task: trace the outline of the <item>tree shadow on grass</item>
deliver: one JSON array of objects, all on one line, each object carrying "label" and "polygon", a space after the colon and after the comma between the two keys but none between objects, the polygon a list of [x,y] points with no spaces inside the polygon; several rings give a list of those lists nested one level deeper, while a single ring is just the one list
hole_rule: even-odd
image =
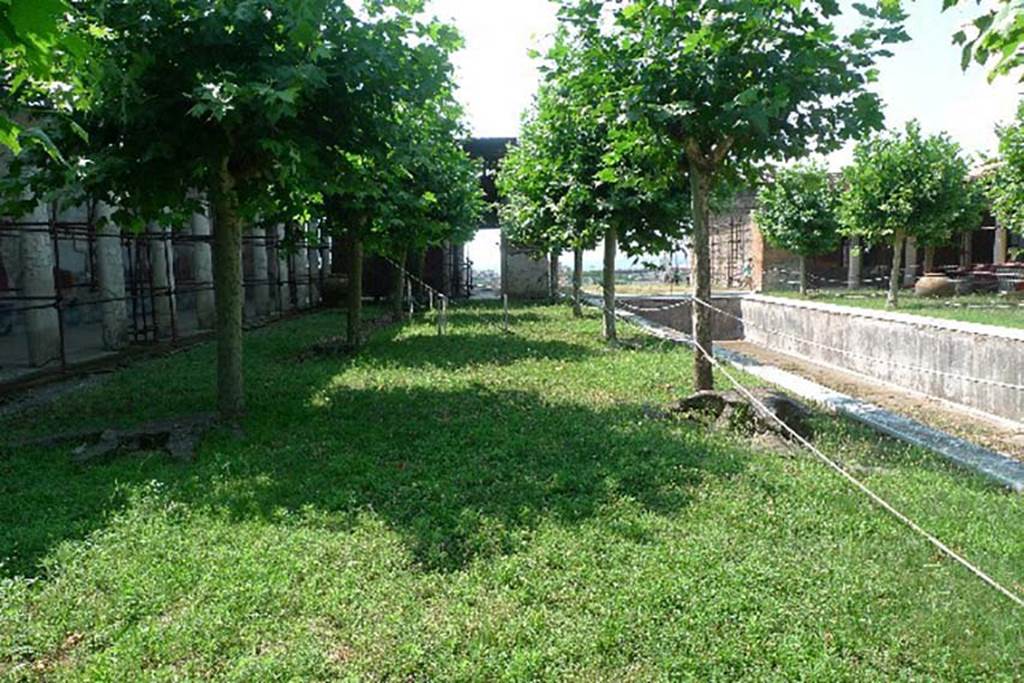
[{"label": "tree shadow on grass", "polygon": [[[336,324],[331,316],[253,337],[247,358],[249,412],[244,440],[226,430],[209,436],[193,465],[175,465],[159,455],[124,456],[102,465],[81,468],[71,463],[70,449],[0,449],[0,576],[45,574],[45,560],[60,543],[84,539],[129,505],[134,492],[158,480],[167,496],[200,511],[269,524],[321,524],[328,528],[348,528],[370,511],[401,536],[421,567],[439,571],[457,570],[476,559],[514,552],[541,524],[577,525],[624,501],[658,514],[671,514],[689,505],[694,487],[709,477],[731,477],[742,471],[746,459],[735,447],[672,423],[643,421],[639,405],[631,403],[595,408],[580,401],[548,401],[543,394],[499,386],[471,385],[368,388],[336,381],[349,361],[282,363]],[[471,333],[440,337],[429,334],[395,337],[397,330],[386,330],[369,345],[361,361],[414,368],[436,365],[452,370],[474,364],[506,365],[526,359],[582,360],[601,350],[563,341]],[[166,392],[167,377],[175,378],[178,403],[205,406],[200,380],[208,371],[206,351],[129,370],[125,380],[66,402],[45,419],[47,432],[62,422],[70,430],[93,424],[126,425],[161,412],[151,404]],[[43,413],[22,416],[29,423]]]},{"label": "tree shadow on grass", "polygon": [[62,541],[84,538],[127,504],[132,490],[158,479],[171,499],[237,521],[321,525],[332,530],[352,528],[367,511],[380,518],[403,539],[419,566],[432,571],[455,571],[478,559],[514,552],[544,522],[571,526],[602,515],[607,507],[625,501],[657,514],[672,514],[691,503],[693,489],[708,477],[732,477],[743,470],[745,459],[739,451],[668,423],[639,421],[639,409],[631,404],[597,411],[575,404],[548,404],[536,393],[472,387],[451,391],[424,388],[381,390],[336,389],[310,401],[285,405],[258,404],[243,443],[224,433],[210,439],[193,466],[177,466],[156,455],[140,460],[129,457],[86,469],[70,466],[67,452],[37,453],[33,463],[0,460],[4,494],[11,494],[0,539],[1,574],[38,575],[40,560]]},{"label": "tree shadow on grass", "polygon": [[[474,560],[510,552],[542,522],[571,526],[602,515],[608,507],[625,500],[657,514],[673,514],[691,503],[693,489],[709,477],[731,477],[744,470],[746,459],[737,449],[712,441],[667,422],[638,421],[639,408],[629,405],[595,411],[576,404],[550,404],[534,393],[473,387],[452,391],[428,389],[336,390],[324,395],[301,416],[281,414],[261,425],[260,447],[251,449],[239,466],[258,487],[223,487],[215,495],[201,488],[178,492],[193,505],[215,509],[237,520],[280,520],[282,511],[317,513],[306,520],[335,529],[354,524],[360,514],[371,511],[402,537],[419,565],[433,571],[457,571]],[[273,441],[298,419],[304,427],[296,439]]]}]

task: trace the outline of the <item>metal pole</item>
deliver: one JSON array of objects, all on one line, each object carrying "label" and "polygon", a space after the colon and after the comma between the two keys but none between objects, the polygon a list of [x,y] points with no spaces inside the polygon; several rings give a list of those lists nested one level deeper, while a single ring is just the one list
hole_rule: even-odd
[{"label": "metal pole", "polygon": [[433,311],[434,309],[434,295],[433,290],[428,290],[429,311]]},{"label": "metal pole", "polygon": [[503,301],[503,308],[504,312],[503,321],[503,329],[506,334],[509,332],[509,316],[508,295],[504,293],[502,297]]}]

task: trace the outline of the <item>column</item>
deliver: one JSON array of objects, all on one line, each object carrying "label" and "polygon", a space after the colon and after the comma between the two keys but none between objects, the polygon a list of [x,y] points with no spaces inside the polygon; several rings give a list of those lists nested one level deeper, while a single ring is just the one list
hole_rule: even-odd
[{"label": "column", "polygon": [[265,227],[252,227],[250,231],[250,240],[253,268],[253,300],[256,317],[260,319],[268,317],[271,311],[270,274],[269,269],[268,244]]},{"label": "column", "polygon": [[29,362],[32,367],[40,367],[61,359],[61,336],[59,326],[59,317],[56,307],[49,304],[55,304],[57,295],[54,266],[54,243],[49,229],[50,213],[47,204],[40,204],[34,212],[24,220],[32,224],[21,235],[22,283],[23,295],[29,299],[22,304],[31,308],[24,312],[28,342]]},{"label": "column", "polygon": [[276,227],[277,245],[276,254],[280,284],[279,291],[280,300],[279,304],[280,312],[284,313],[292,309],[291,294],[289,258],[289,252],[283,245],[286,233],[284,224],[278,224]]},{"label": "column", "polygon": [[1008,254],[1008,233],[1006,228],[1001,226],[997,222],[995,230],[994,243],[993,264],[998,265],[1002,265],[1007,262]]},{"label": "column", "polygon": [[973,265],[973,236],[972,232],[965,232],[961,234],[960,243],[960,264],[961,268],[968,269]]},{"label": "column", "polygon": [[851,237],[848,244],[849,255],[848,280],[847,285],[848,289],[857,289],[861,287],[862,281],[862,258],[863,254],[860,239],[859,237]]},{"label": "column", "polygon": [[198,291],[196,296],[197,316],[199,329],[213,329],[216,322],[215,293],[213,289],[212,243],[212,229],[207,208],[204,213],[194,213],[191,222],[191,232],[194,239],[193,256]]},{"label": "column", "polygon": [[148,228],[149,236],[147,243],[149,250],[153,293],[154,317],[158,337],[167,337],[176,336],[176,308],[174,289],[175,285],[173,268],[174,260],[173,249],[169,229],[152,223]]},{"label": "column", "polygon": [[315,241],[307,249],[310,286],[310,305],[315,306],[319,304],[321,299],[322,272],[321,267],[319,230],[315,229],[313,233],[315,236]]},{"label": "column", "polygon": [[119,350],[127,345],[129,333],[128,306],[126,296],[125,273],[121,232],[119,226],[112,220],[113,208],[103,202],[97,206],[96,247],[96,270],[99,292],[103,342],[107,350]]},{"label": "column", "polygon": [[309,294],[310,290],[309,281],[309,260],[307,238],[304,228],[300,228],[297,236],[293,262],[295,270],[294,278],[296,282],[296,300],[298,309],[303,309],[309,307]]},{"label": "column", "polygon": [[918,275],[917,261],[918,253],[916,238],[910,237],[906,239],[905,252],[905,264],[903,278],[903,284],[906,286],[912,286],[916,283]]}]

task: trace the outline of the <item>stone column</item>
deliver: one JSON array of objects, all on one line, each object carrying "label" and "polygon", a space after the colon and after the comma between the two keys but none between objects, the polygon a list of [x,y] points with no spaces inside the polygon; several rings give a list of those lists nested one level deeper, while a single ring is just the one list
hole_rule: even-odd
[{"label": "stone column", "polygon": [[993,264],[1000,265],[1007,263],[1008,253],[1008,233],[1006,228],[997,224],[995,229],[993,257]]},{"label": "stone column", "polygon": [[42,204],[25,220],[32,224],[29,229],[21,232],[22,283],[23,295],[29,299],[23,304],[31,309],[24,312],[28,342],[29,362],[32,367],[40,367],[61,359],[61,340],[59,316],[56,307],[48,305],[56,302],[57,292],[55,278],[54,251],[55,246],[49,229],[50,211],[46,204]]},{"label": "stone column", "polygon": [[906,286],[912,286],[916,283],[918,275],[917,259],[918,255],[917,243],[915,238],[910,237],[906,239],[905,252],[905,264],[903,278],[903,284]]},{"label": "stone column", "polygon": [[174,276],[174,255],[169,229],[151,223],[148,229],[150,234],[147,244],[149,249],[153,291],[154,315],[158,337],[167,337],[176,336],[176,304],[174,292],[175,283]]},{"label": "stone column", "polygon": [[322,282],[321,275],[321,263],[319,243],[319,232],[317,229],[316,234],[316,242],[307,249],[309,277],[310,281],[310,305],[315,306],[319,304],[321,299],[321,286]]},{"label": "stone column", "polygon": [[212,329],[215,325],[216,319],[215,294],[213,287],[212,244],[211,240],[212,234],[211,222],[208,213],[196,213],[192,215],[191,226],[191,233],[195,239],[193,249],[194,265],[198,289],[196,299],[198,325],[200,329]]},{"label": "stone column", "polygon": [[256,317],[262,319],[270,315],[271,309],[270,274],[269,270],[268,243],[265,227],[254,227],[250,230],[253,270],[253,300]]},{"label": "stone column", "polygon": [[119,226],[114,223],[112,218],[113,208],[104,203],[100,203],[97,208],[96,247],[95,251],[104,347],[109,350],[120,350],[128,344],[129,327],[122,240]]},{"label": "stone column", "polygon": [[294,278],[296,282],[296,296],[297,306],[300,310],[309,307],[309,297],[310,293],[309,278],[309,257],[308,252],[307,237],[304,229],[301,229],[297,239],[297,245],[293,262],[295,270]]},{"label": "stone column", "polygon": [[862,281],[862,258],[863,254],[860,239],[859,237],[851,237],[848,243],[848,280],[847,285],[848,289],[857,289],[861,287]]},{"label": "stone column", "polygon": [[965,232],[961,234],[960,245],[960,266],[965,269],[970,268],[973,264],[973,236],[971,232]]},{"label": "stone column", "polygon": [[287,249],[281,246],[285,238],[286,233],[284,224],[280,224],[276,226],[276,231],[278,247],[276,253],[280,283],[279,291],[280,301],[279,305],[281,314],[292,309],[291,297],[290,270],[289,266],[290,256]]}]

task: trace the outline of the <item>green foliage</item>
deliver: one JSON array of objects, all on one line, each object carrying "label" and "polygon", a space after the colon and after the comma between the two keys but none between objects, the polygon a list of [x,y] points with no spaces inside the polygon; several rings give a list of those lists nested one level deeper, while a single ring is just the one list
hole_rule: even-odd
[{"label": "green foliage", "polygon": [[87,106],[90,93],[85,62],[92,41],[102,35],[102,31],[91,24],[64,0],[0,0],[0,52],[4,65],[0,78],[0,143],[16,155],[21,153],[25,141],[38,145],[55,160],[62,160],[59,150],[38,120],[58,114],[67,117],[75,110]]},{"label": "green foliage", "polygon": [[[1012,73],[1024,64],[1024,7],[1017,0],[995,0],[991,9],[987,7],[967,26],[956,33],[953,38],[955,43],[962,46],[962,67],[965,71],[972,62],[989,66],[989,80]],[[963,0],[943,0],[943,11],[961,4],[965,4]]]},{"label": "green foliage", "polygon": [[544,63],[545,82],[525,120],[521,137],[506,159],[497,180],[504,202],[500,209],[504,227],[513,240],[550,249],[591,248],[610,226],[616,228],[621,249],[631,255],[669,250],[689,229],[689,200],[685,178],[679,173],[670,141],[642,119],[630,116],[624,93],[627,74],[614,42],[601,33],[594,18],[563,11],[560,29]]},{"label": "green foliage", "polygon": [[805,165],[781,170],[774,174],[758,194],[757,225],[766,240],[773,246],[805,256],[812,256],[827,253],[837,248],[841,242],[837,213],[838,205],[838,193],[832,182],[826,169],[819,165]]},{"label": "green foliage", "polygon": [[[0,676],[4,680],[114,681],[148,679],[220,681],[315,680],[623,681],[712,680],[1012,680],[1024,667],[1024,614],[897,523],[810,457],[789,457],[736,436],[681,421],[650,419],[651,404],[668,406],[692,387],[677,370],[691,358],[687,349],[644,342],[613,352],[598,341],[595,316],[575,322],[562,307],[512,309],[513,336],[494,333],[500,309],[480,306],[453,311],[449,337],[419,323],[380,332],[357,358],[293,360],[344,323],[336,312],[305,317],[251,333],[246,372],[255,386],[243,439],[226,429],[205,439],[196,462],[183,467],[153,453],[86,468],[72,464],[69,449],[13,447],[18,439],[178,416],[213,406],[213,390],[204,379],[215,352],[209,344],[117,372],[92,388],[0,422],[4,443],[0,474]],[[897,505],[1005,583],[1019,582],[1024,561],[1024,497],[1008,495],[925,453],[830,416],[815,418],[815,441]]]},{"label": "green foliage", "polygon": [[[633,65],[632,107],[673,138],[690,160],[710,175],[754,176],[763,162],[800,158],[810,153],[825,153],[837,149],[844,141],[883,125],[878,95],[866,88],[877,76],[876,61],[890,54],[885,45],[907,39],[901,25],[904,16],[897,3],[884,2],[874,6],[856,4],[863,24],[843,36],[833,24],[841,9],[834,1],[794,2],[779,0],[685,0],[668,4],[660,0],[637,0],[628,4],[616,14],[622,57]],[[600,12],[600,2],[579,0],[581,11]]]},{"label": "green foliage", "polygon": [[975,229],[980,221],[980,193],[969,181],[969,166],[959,146],[944,134],[924,137],[917,122],[910,122],[904,131],[877,136],[856,146],[853,164],[843,171],[847,189],[842,198],[840,216],[846,233],[859,236],[869,243],[889,243],[907,237],[916,238],[920,244],[940,244],[949,240],[955,233]]},{"label": "green foliage", "polygon": [[986,194],[999,225],[1017,234],[1024,235],[1024,105],[1018,111],[1016,121],[1012,124],[998,129],[999,141],[999,156],[983,179]]}]

